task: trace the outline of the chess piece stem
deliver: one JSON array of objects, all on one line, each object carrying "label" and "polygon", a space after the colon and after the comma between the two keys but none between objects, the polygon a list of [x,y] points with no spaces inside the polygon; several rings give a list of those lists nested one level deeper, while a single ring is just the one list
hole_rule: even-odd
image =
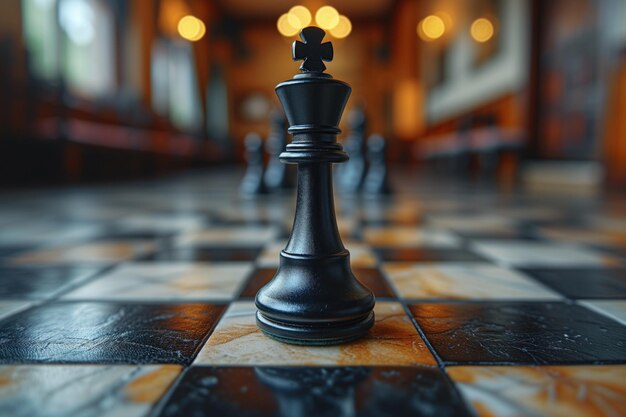
[{"label": "chess piece stem", "polygon": [[330,255],[340,253],[345,250],[340,238],[336,222],[332,189],[331,163],[321,163],[315,164],[303,163],[298,166],[298,187],[296,213],[293,227],[289,241],[285,249],[288,253],[315,255],[325,254]]}]

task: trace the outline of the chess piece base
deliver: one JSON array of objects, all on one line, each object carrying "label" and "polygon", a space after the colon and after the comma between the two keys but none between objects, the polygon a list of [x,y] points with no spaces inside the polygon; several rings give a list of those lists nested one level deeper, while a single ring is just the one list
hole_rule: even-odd
[{"label": "chess piece base", "polygon": [[303,345],[327,345],[344,343],[364,336],[374,324],[374,295],[356,279],[350,269],[349,254],[345,249],[337,254],[316,257],[297,255],[282,252],[280,267],[273,279],[258,292],[256,299],[257,313],[256,320],[258,327],[267,335],[282,342]]},{"label": "chess piece base", "polygon": [[274,322],[264,317],[262,313],[257,312],[256,324],[265,335],[284,343],[297,345],[314,346],[322,346],[342,344],[359,339],[365,335],[374,324],[374,313],[370,311],[369,315],[359,321],[341,325],[333,324],[332,327],[305,327],[290,325],[283,323]]}]

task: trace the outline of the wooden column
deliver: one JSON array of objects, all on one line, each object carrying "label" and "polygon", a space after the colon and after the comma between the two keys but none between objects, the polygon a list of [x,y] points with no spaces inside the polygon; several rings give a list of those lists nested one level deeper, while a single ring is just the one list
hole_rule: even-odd
[{"label": "wooden column", "polygon": [[151,108],[152,97],[151,84],[151,51],[154,40],[157,35],[157,26],[156,28],[158,9],[158,3],[154,0],[135,0],[131,2],[130,18],[131,24],[135,25],[137,29],[139,39],[138,41],[140,81],[140,93],[143,103],[146,108]]},{"label": "wooden column", "polygon": [[606,112],[604,138],[604,142],[603,146],[607,185],[621,188],[622,190],[626,189],[626,119],[624,116],[624,109],[626,109],[626,49],[622,54],[621,58],[609,82],[607,110]]}]

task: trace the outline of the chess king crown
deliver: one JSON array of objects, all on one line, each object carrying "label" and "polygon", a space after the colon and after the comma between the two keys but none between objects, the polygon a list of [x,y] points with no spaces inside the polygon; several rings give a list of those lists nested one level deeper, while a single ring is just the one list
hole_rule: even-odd
[{"label": "chess king crown", "polygon": [[288,163],[324,161],[329,162],[342,162],[349,159],[341,145],[336,142],[336,136],[340,131],[338,125],[351,92],[351,88],[347,83],[333,79],[331,75],[323,72],[326,68],[324,61],[331,61],[333,57],[333,45],[329,42],[321,43],[326,33],[322,29],[315,27],[307,27],[302,30],[300,36],[304,42],[295,41],[292,50],[293,59],[303,61],[300,67],[301,73],[296,75],[290,80],[281,83],[276,86],[276,92],[283,106],[290,126],[288,130],[293,137],[292,141],[280,156],[281,160]]}]

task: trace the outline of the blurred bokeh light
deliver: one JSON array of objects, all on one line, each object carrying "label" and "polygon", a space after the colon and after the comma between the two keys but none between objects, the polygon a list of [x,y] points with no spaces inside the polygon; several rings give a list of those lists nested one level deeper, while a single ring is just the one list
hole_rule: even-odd
[{"label": "blurred bokeh light", "polygon": [[182,17],[177,26],[178,30],[181,37],[188,40],[192,41],[196,41],[200,40],[204,36],[206,32],[206,28],[203,22],[199,19],[190,15]]},{"label": "blurred bokeh light", "polygon": [[486,42],[492,38],[494,34],[494,25],[489,19],[485,18],[478,18],[471,23],[470,32],[473,39],[480,43]]},{"label": "blurred bokeh light", "polygon": [[350,34],[352,30],[352,26],[351,22],[348,17],[345,16],[340,14],[338,24],[333,28],[328,31],[332,36],[338,39],[341,39],[346,37]]},{"label": "blurred bokeh light", "polygon": [[295,28],[301,29],[309,25],[311,22],[312,17],[310,11],[306,7],[301,5],[298,5],[291,8],[288,13],[288,21],[291,26]]},{"label": "blurred bokeh light", "polygon": [[419,25],[418,32],[423,39],[429,41],[438,39],[444,35],[446,27],[444,21],[440,16],[434,15],[429,15],[422,20]]},{"label": "blurred bokeh light", "polygon": [[323,29],[329,30],[333,28],[338,25],[340,20],[338,10],[331,6],[321,6],[315,14],[315,21],[317,25]]}]

